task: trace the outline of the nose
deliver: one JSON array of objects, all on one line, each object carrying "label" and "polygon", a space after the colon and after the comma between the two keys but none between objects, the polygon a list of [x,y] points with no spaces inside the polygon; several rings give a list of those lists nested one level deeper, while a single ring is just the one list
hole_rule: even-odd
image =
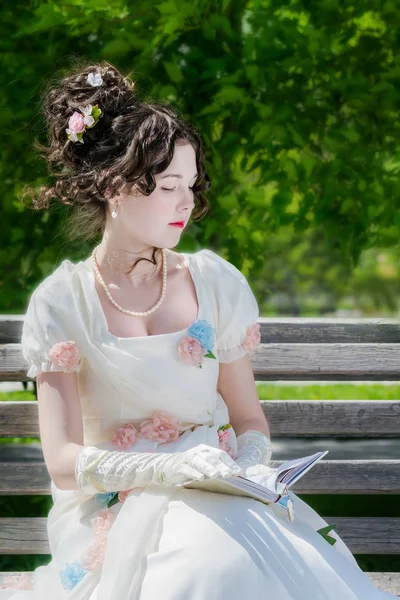
[{"label": "nose", "polygon": [[187,191],[179,205],[178,208],[181,209],[193,210],[195,204],[194,201],[194,194],[191,190],[187,190]]}]

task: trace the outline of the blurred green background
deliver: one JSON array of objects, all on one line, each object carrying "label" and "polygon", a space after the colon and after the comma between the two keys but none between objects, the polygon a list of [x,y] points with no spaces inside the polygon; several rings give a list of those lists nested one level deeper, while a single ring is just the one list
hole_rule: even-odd
[{"label": "blurred green background", "polygon": [[0,312],[20,312],[26,305],[27,293],[66,256],[72,260],[86,258],[94,244],[75,246],[63,237],[62,221],[69,216],[64,206],[55,203],[49,211],[35,213],[19,200],[24,185],[38,186],[52,179],[33,148],[34,137],[45,144],[46,134],[40,111],[40,98],[46,84],[67,72],[75,60],[107,60],[134,79],[140,97],[170,102],[201,129],[206,149],[206,165],[213,184],[209,194],[212,211],[202,220],[188,226],[177,250],[190,251],[209,246],[234,263],[251,281],[263,315],[398,315],[399,280],[400,184],[399,112],[400,98],[400,59],[398,29],[392,25],[400,20],[400,5],[394,1],[307,1],[297,0],[227,1],[171,0],[158,2],[102,0],[43,2],[18,0],[3,7],[1,29],[1,97],[0,126],[2,134],[0,179],[2,238],[0,253]]},{"label": "blurred green background", "polygon": [[[47,142],[39,105],[44,86],[80,60],[96,62],[105,59],[133,78],[140,97],[170,102],[201,130],[206,148],[206,165],[213,184],[209,194],[211,212],[201,221],[189,225],[176,251],[190,251],[209,246],[236,265],[247,276],[259,303],[261,315],[382,317],[399,315],[400,151],[399,145],[400,59],[398,29],[400,5],[394,1],[284,0],[169,0],[157,2],[112,0],[16,1],[3,6],[0,27],[1,134],[0,160],[1,180],[0,313],[24,313],[30,292],[66,257],[74,261],[88,256],[94,243],[72,245],[64,236],[63,220],[68,219],[67,208],[56,203],[47,211],[35,213],[20,200],[23,185],[37,186],[53,181],[33,148],[33,141]],[[398,386],[346,386],[259,386],[260,398],[398,398]],[[359,514],[360,506],[369,515],[399,515],[399,502],[393,497],[314,498],[306,499],[322,514]],[[46,516],[51,499],[38,497],[0,498],[0,516]],[[49,562],[47,557],[0,557],[0,570],[25,570]],[[396,570],[397,557],[356,557],[364,570]],[[33,399],[32,392],[5,394],[0,399]]]}]

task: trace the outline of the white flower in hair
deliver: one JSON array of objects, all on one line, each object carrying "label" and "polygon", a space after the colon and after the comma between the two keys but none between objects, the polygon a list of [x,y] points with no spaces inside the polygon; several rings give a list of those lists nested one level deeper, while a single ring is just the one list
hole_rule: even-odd
[{"label": "white flower in hair", "polygon": [[94,119],[91,115],[93,108],[94,107],[90,104],[86,106],[80,106],[79,109],[83,114],[84,118],[83,120],[85,124],[86,125],[90,126],[94,123]]},{"label": "white flower in hair", "polygon": [[100,73],[94,73],[92,72],[88,74],[87,80],[90,85],[94,87],[102,86],[103,80]]},{"label": "white flower in hair", "polygon": [[67,136],[70,141],[84,143],[82,137],[87,127],[88,128],[94,127],[102,115],[102,111],[97,104],[93,106],[90,104],[86,106],[79,106],[78,109],[82,112],[75,111],[69,120],[66,130]]}]

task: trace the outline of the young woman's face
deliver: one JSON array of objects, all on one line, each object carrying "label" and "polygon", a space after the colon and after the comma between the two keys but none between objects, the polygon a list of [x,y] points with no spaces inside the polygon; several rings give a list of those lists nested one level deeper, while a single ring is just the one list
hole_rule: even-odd
[{"label": "young woman's face", "polygon": [[[156,187],[149,196],[142,195],[136,188],[113,198],[111,202],[118,201],[117,211],[117,217],[107,219],[108,234],[115,237],[119,245],[132,247],[137,241],[137,247],[142,249],[147,246],[154,247],[172,248],[177,245],[194,208],[194,194],[192,188],[196,180],[196,156],[194,148],[189,142],[183,145],[176,144],[172,161],[164,172],[154,175]],[[184,221],[184,228],[170,225],[178,221]],[[110,204],[110,213],[113,209],[115,204]]]}]

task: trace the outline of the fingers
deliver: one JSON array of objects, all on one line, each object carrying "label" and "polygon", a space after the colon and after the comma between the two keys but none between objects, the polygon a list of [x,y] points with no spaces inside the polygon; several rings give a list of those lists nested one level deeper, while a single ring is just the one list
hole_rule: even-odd
[{"label": "fingers", "polygon": [[200,453],[193,456],[191,460],[191,464],[200,471],[210,478],[223,477],[229,477],[240,472],[240,467],[224,452],[214,448],[207,448]]},{"label": "fingers", "polygon": [[219,469],[217,465],[211,464],[208,459],[206,459],[200,456],[194,456],[191,461],[193,466],[199,471],[203,473],[210,478],[214,478],[220,476],[226,476],[226,468]]},{"label": "fingers", "polygon": [[213,462],[217,468],[219,468],[220,472],[223,477],[228,477],[239,474],[241,470],[240,466],[236,464],[236,463],[225,451],[217,449],[217,452],[214,457],[215,463]]},{"label": "fingers", "polygon": [[241,468],[224,450],[203,444],[199,445],[187,451],[185,454],[184,464],[188,467],[194,469],[198,476],[190,475],[193,478],[199,479],[199,473],[210,478],[216,478],[220,477],[225,478],[241,474]]},{"label": "fingers", "polygon": [[178,471],[180,475],[181,474],[191,479],[197,480],[201,480],[204,479],[204,473],[194,468],[187,464],[183,464],[179,467]]},{"label": "fingers", "polygon": [[239,473],[241,470],[240,466],[230,457],[228,453],[222,450],[221,451],[220,460],[222,461],[235,472]]},{"label": "fingers", "polygon": [[231,472],[235,473],[239,473],[241,470],[240,466],[233,459],[227,452],[221,449],[212,447],[208,447],[208,455],[212,457],[218,463],[222,463],[228,467]]}]

